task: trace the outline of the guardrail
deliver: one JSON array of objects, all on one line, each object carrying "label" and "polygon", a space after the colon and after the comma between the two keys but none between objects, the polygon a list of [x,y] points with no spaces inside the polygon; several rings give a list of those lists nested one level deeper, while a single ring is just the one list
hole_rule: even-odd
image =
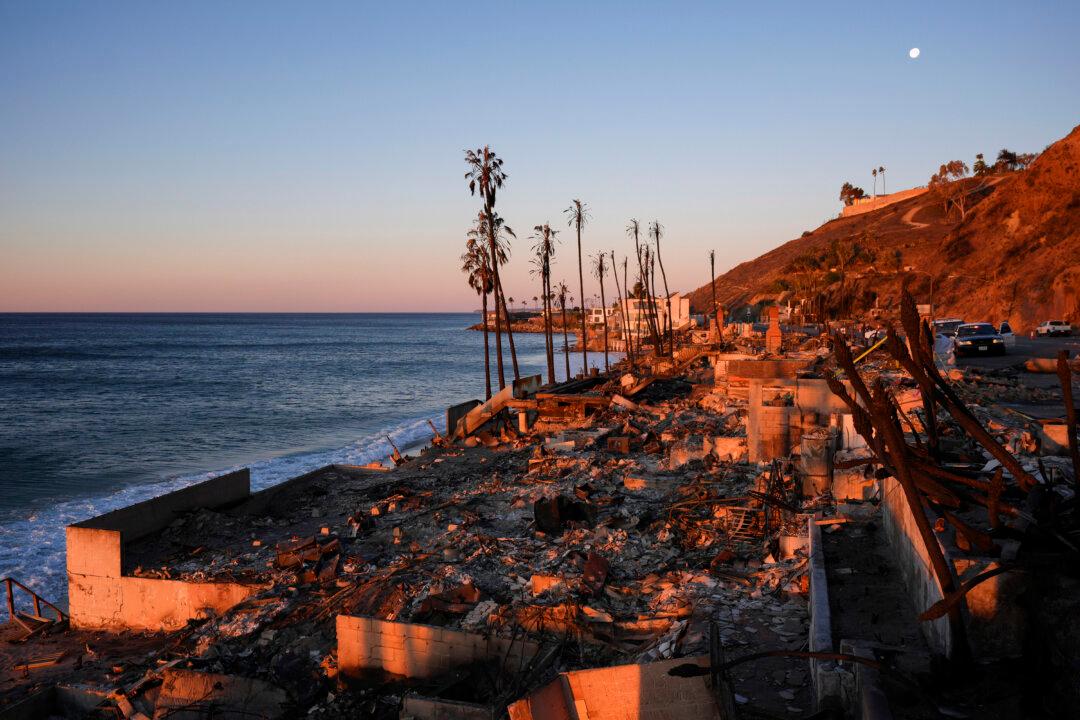
[{"label": "guardrail", "polygon": [[[67,617],[65,613],[52,603],[46,600],[21,582],[12,578],[8,577],[2,580],[6,594],[7,605],[10,621],[19,624],[29,633],[33,633],[45,626],[66,621]],[[30,596],[34,609],[33,615],[16,611],[16,588]],[[42,613],[43,606],[55,613],[56,619],[47,617]],[[33,621],[37,625],[32,625],[29,621]]]}]

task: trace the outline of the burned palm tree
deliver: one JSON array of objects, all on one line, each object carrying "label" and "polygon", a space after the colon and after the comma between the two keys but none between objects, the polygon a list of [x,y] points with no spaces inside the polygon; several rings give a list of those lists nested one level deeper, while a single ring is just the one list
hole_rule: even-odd
[{"label": "burned palm tree", "polygon": [[547,363],[549,385],[555,383],[552,312],[551,261],[555,251],[555,237],[558,231],[552,230],[548,224],[534,226],[533,238],[536,242],[533,247],[535,255],[533,262],[536,267],[534,274],[539,274],[542,282],[542,292],[544,320],[545,350]]},{"label": "burned palm tree", "polygon": [[485,399],[489,399],[492,394],[490,363],[489,328],[488,321],[488,296],[493,290],[494,286],[488,260],[488,253],[485,239],[478,239],[474,236],[480,234],[471,229],[466,244],[466,251],[461,257],[463,265],[462,270],[467,276],[467,282],[482,298],[482,315],[484,346]]},{"label": "burned palm tree", "polygon": [[[487,279],[488,290],[483,297],[484,329],[485,335],[485,367],[489,368],[488,315],[487,292],[495,295],[495,308],[496,324],[498,324],[500,315],[504,314],[505,308],[501,312],[498,302],[495,276],[498,266],[506,264],[509,257],[509,237],[514,237],[512,229],[505,225],[497,213],[492,214],[495,223],[489,223],[489,215],[482,209],[478,214],[474,225],[467,233],[467,255],[475,252],[483,257],[483,271]],[[495,237],[495,262],[492,261],[490,242],[491,237]]]},{"label": "burned palm tree", "polygon": [[717,309],[715,269],[715,250],[709,250],[709,256],[711,275],[711,283],[712,313],[713,322],[716,322]]},{"label": "burned palm tree", "polygon": [[642,248],[642,264],[645,269],[642,279],[643,289],[647,311],[646,316],[653,344],[654,354],[658,355],[663,353],[663,344],[659,322],[659,313],[656,301],[655,276],[655,259],[649,246],[645,244]]},{"label": "burned palm tree", "polygon": [[567,330],[567,316],[566,311],[569,289],[564,282],[560,282],[556,290],[557,295],[561,310],[562,322],[562,329],[564,341],[564,356],[566,373],[565,378],[568,381],[570,377],[569,348]]},{"label": "burned palm tree", "polygon": [[[628,258],[624,256],[623,267],[623,290],[625,299],[629,299],[630,295],[630,288],[628,284]],[[627,341],[631,354],[631,362],[633,362],[635,350],[633,341],[629,335],[627,335]],[[629,328],[629,309],[628,305],[624,307],[624,314],[627,328]]]},{"label": "burned palm tree", "polygon": [[[620,317],[627,355],[633,365],[633,350],[628,329],[629,323],[625,304],[623,300],[623,293],[619,283],[618,266],[614,250],[610,251],[612,266],[612,273],[615,280],[617,291],[617,301],[620,312]],[[625,273],[626,260],[624,258],[624,275]]]},{"label": "burned palm tree", "polygon": [[[465,177],[472,195],[479,193],[484,203],[483,211],[487,217],[489,255],[494,258],[497,253],[497,243],[496,232],[499,227],[494,210],[497,192],[507,180],[507,176],[503,169],[503,161],[487,146],[473,150],[465,150],[465,161],[468,168]],[[509,317],[497,262],[492,262],[492,268],[496,311],[495,316],[496,351],[500,390],[505,387],[505,377],[502,352],[502,318],[504,313],[509,325]],[[512,330],[507,326],[507,335],[510,348],[515,380],[520,378]],[[514,235],[506,226],[509,235]]]},{"label": "burned palm tree", "polygon": [[587,223],[590,218],[587,205],[578,199],[574,199],[569,207],[564,211],[568,218],[568,225],[576,228],[579,274],[579,290],[581,301],[581,320],[583,369],[588,372],[586,322],[584,310],[584,300],[585,296],[583,280],[583,269],[581,235],[583,226]]},{"label": "burned palm tree", "polygon": [[[646,318],[646,324],[652,337],[655,348],[659,348],[659,338],[655,328],[655,310],[649,291],[647,265],[646,257],[648,253],[647,248],[643,248],[640,242],[640,224],[638,220],[631,219],[626,229],[628,236],[632,237],[634,241],[635,254],[639,270],[639,283],[644,289],[642,293],[638,293],[638,312],[640,316],[643,307]],[[627,295],[628,299],[633,294],[627,286]]]},{"label": "burned palm tree", "polygon": [[602,314],[603,331],[604,363],[605,372],[609,372],[609,351],[607,310],[604,283],[604,278],[607,270],[604,253],[598,253],[594,258],[594,264],[593,269],[594,275],[598,278],[600,286],[600,298]]},{"label": "burned palm tree", "polygon": [[666,273],[663,265],[661,251],[661,245],[660,241],[664,234],[664,228],[656,219],[650,224],[649,232],[656,246],[656,259],[660,267],[665,293],[665,325],[668,342],[668,353],[673,355],[674,349],[673,345],[674,341],[672,321],[671,302],[671,297],[666,278]]}]

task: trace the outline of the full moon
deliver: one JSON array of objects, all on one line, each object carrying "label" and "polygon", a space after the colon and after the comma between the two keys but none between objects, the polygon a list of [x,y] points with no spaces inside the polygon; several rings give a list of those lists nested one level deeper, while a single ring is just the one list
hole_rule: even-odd
[{"label": "full moon", "polygon": [[920,53],[920,49],[916,47],[917,48],[912,48],[909,52],[909,56],[911,59],[915,59],[919,57]]}]

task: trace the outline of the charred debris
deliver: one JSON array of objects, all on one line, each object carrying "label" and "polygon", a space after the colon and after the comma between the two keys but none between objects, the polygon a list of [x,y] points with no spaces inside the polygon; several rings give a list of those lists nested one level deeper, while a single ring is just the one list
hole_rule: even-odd
[{"label": "charred debris", "polygon": [[124,543],[122,576],[182,583],[233,583],[251,589],[243,600],[219,611],[197,611],[184,627],[161,632],[101,630],[60,612],[21,612],[11,600],[1,717],[515,718],[656,717],[1054,717],[1080,703],[1077,562],[1075,370],[1064,357],[1055,366],[1057,385],[1032,383],[1020,368],[992,373],[940,368],[930,350],[928,330],[905,295],[898,323],[872,352],[840,330],[782,333],[776,317],[766,335],[726,333],[686,341],[668,358],[645,358],[552,387],[527,378],[491,398],[448,409],[447,431],[412,458],[395,449],[394,467],[329,466],[289,483],[261,502],[197,508],[174,517],[158,532]]}]

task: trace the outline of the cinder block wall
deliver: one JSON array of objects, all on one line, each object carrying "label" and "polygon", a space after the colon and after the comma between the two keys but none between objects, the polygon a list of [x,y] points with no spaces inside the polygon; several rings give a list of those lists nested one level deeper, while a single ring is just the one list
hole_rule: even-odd
[{"label": "cinder block wall", "polygon": [[443,674],[456,667],[490,659],[504,660],[508,670],[515,671],[528,665],[539,649],[535,643],[465,632],[427,625],[386,621],[375,618],[338,615],[337,620],[338,668],[345,675],[357,675],[365,671],[378,671],[414,678],[430,678]]}]

